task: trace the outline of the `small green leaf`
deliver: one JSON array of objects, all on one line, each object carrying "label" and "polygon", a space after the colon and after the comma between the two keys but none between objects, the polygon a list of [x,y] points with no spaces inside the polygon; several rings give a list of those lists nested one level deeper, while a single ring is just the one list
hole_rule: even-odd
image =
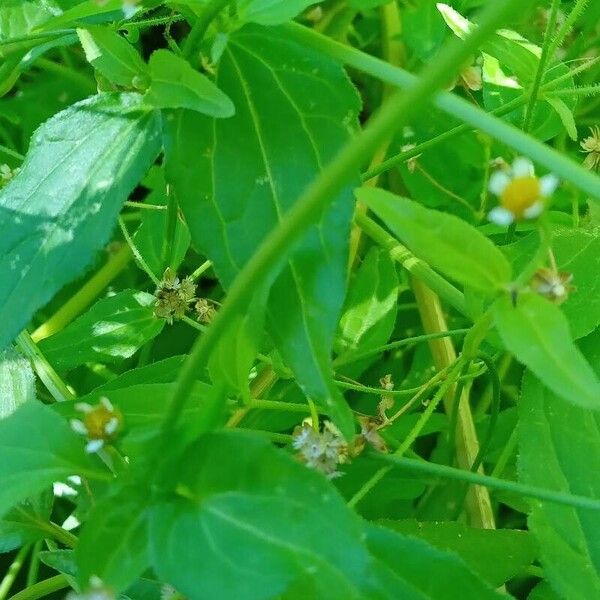
[{"label": "small green leaf", "polygon": [[96,26],[89,26],[84,29],[77,29],[78,36],[85,53],[86,59],[105,77],[114,84],[128,88],[146,89],[148,81],[148,68],[135,48],[123,37],[108,27]]},{"label": "small green leaf", "polygon": [[151,77],[151,84],[143,99],[146,103],[157,108],[184,108],[196,111],[217,118],[226,118],[235,115],[235,108],[230,98],[205,76],[192,68],[188,62],[169,51],[160,49],[154,52],[150,58],[149,64]]},{"label": "small green leaf", "polygon": [[308,7],[317,4],[316,0],[237,0],[239,18],[243,22],[251,22],[269,26],[283,23],[292,19]]},{"label": "small green leaf", "polygon": [[94,477],[106,475],[98,463],[85,453],[83,440],[71,430],[66,422],[49,408],[36,401],[32,401],[24,404],[9,417],[0,421],[0,489],[0,516],[17,503],[25,498],[29,497],[55,482],[72,475]]},{"label": "small green leaf", "polygon": [[380,189],[364,187],[357,190],[356,194],[358,199],[369,207],[415,255],[424,260],[436,269],[466,286],[470,286],[485,293],[491,293],[503,287],[510,281],[511,271],[509,263],[497,247],[474,228],[455,216],[424,208],[416,202],[395,195]]},{"label": "small green leaf", "polygon": [[50,489],[32,498],[25,500],[6,513],[0,520],[0,553],[7,552],[31,542],[44,538],[47,534],[43,526],[49,521],[54,497]]},{"label": "small green leaf", "polygon": [[357,589],[367,580],[369,557],[362,543],[359,521],[346,507],[343,500],[325,478],[305,467],[255,434],[228,431],[206,435],[191,447],[177,462],[179,498],[165,500],[152,509],[150,519],[150,541],[154,569],[158,576],[175,587],[181,593],[192,598],[211,598],[257,600],[280,597],[299,586],[305,594],[289,597],[358,599],[366,597]]},{"label": "small green leaf", "polygon": [[373,247],[367,254],[350,284],[345,307],[339,325],[338,337],[335,347],[342,360],[356,352],[364,352],[386,343],[392,333],[396,319],[399,282],[394,261],[389,257],[389,252]]},{"label": "small green leaf", "polygon": [[9,348],[0,352],[0,420],[7,417],[15,411],[18,407],[24,403],[35,399],[35,378],[29,360],[17,352],[13,348]]},{"label": "small green leaf", "polygon": [[600,410],[600,382],[591,368],[572,341],[568,323],[558,307],[542,297],[535,294],[523,294],[518,297],[515,307],[508,296],[503,296],[496,301],[493,308],[496,327],[505,346],[520,361],[542,380],[547,387],[574,405]]},{"label": "small green leaf", "polygon": [[[402,536],[388,529],[367,524],[366,529],[368,547],[379,567],[380,580],[383,584],[383,588],[389,595],[384,597],[397,598],[413,597],[434,600],[489,600],[505,598],[505,595],[498,592],[472,572],[460,558],[452,553],[443,551],[415,538]],[[404,591],[404,587],[415,590],[412,595]]]},{"label": "small green leaf", "polygon": [[70,324],[63,330],[40,342],[40,348],[50,363],[58,370],[67,370],[88,362],[112,363],[131,357],[138,349],[160,333],[164,325],[164,321],[158,319],[153,315],[154,296],[145,292],[125,290],[107,298],[100,300],[85,313]]},{"label": "small green leaf", "polygon": [[160,126],[157,113],[139,111],[140,97],[136,94],[107,95],[96,96],[72,106],[46,122],[33,137],[29,152],[20,172],[0,193],[0,230],[4,232],[0,241],[0,348],[9,343],[28,322],[36,310],[45,304],[62,286],[82,273],[97,251],[107,240],[123,202],[157,156],[160,148]]},{"label": "small green leaf", "polygon": [[[569,404],[547,388],[529,372],[525,377],[519,405],[519,478],[525,483],[559,491],[600,499],[600,413]],[[575,600],[600,597],[600,519],[597,511],[578,509],[548,502],[533,502],[528,522],[540,545],[542,563],[550,583],[561,597]],[[582,352],[600,372],[600,330],[581,341]]]},{"label": "small green leaf", "polygon": [[457,522],[418,522],[414,520],[382,521],[379,523],[402,534],[419,538],[441,550],[451,552],[459,556],[471,570],[497,588],[510,579],[518,575],[537,558],[537,548],[533,537],[526,531],[503,529],[496,530],[472,528]]},{"label": "small green leaf", "polygon": [[559,116],[571,140],[576,141],[578,140],[578,136],[577,129],[573,113],[564,101],[557,97],[545,97],[546,101],[551,105]]}]

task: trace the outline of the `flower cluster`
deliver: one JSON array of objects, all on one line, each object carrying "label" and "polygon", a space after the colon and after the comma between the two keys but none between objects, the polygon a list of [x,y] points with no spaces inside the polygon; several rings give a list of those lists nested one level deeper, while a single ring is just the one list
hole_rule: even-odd
[{"label": "flower cluster", "polygon": [[498,225],[505,226],[517,221],[536,218],[542,213],[546,199],[552,195],[558,184],[558,180],[556,176],[549,174],[539,178],[535,176],[534,168],[532,162],[528,158],[518,157],[513,163],[512,168],[494,172],[490,178],[489,190],[499,198],[500,205],[491,210],[488,216],[489,220]]},{"label": "flower cluster", "polygon": [[199,298],[194,306],[198,320],[203,323],[208,324],[213,320],[216,315],[216,309],[213,303],[209,299],[203,298]]},{"label": "flower cluster", "polygon": [[555,270],[546,268],[540,268],[535,273],[529,285],[533,291],[545,297],[555,304],[561,304],[567,299],[569,294],[574,288],[571,284],[573,275],[570,273],[559,272]]},{"label": "flower cluster", "polygon": [[90,579],[90,587],[86,592],[80,593],[72,592],[68,594],[66,600],[115,600],[115,594],[104,586],[103,582],[96,576],[92,576]]},{"label": "flower cluster", "polygon": [[87,403],[76,403],[75,409],[82,413],[82,419],[72,419],[70,422],[72,429],[79,434],[84,435],[88,438],[88,442],[86,446],[86,452],[91,453],[98,452],[105,444],[111,442],[122,427],[123,423],[122,413],[112,405],[108,398],[102,397],[97,405],[93,406]]},{"label": "flower cluster", "polygon": [[338,465],[348,462],[348,445],[335,425],[329,421],[325,421],[321,431],[316,430],[312,425],[310,419],[306,419],[294,432],[293,447],[297,450],[300,460],[309,467],[321,472],[331,479],[342,475],[337,470]]},{"label": "flower cluster", "polygon": [[167,268],[155,292],[156,302],[154,308],[154,314],[159,318],[165,319],[167,323],[172,324],[174,320],[181,319],[185,314],[189,306],[195,299],[196,286],[190,277],[185,278],[181,281],[171,269]]},{"label": "flower cluster", "polygon": [[591,127],[590,129],[591,135],[583,140],[580,144],[583,152],[588,153],[584,161],[583,166],[590,170],[594,170],[600,168],[600,127]]}]

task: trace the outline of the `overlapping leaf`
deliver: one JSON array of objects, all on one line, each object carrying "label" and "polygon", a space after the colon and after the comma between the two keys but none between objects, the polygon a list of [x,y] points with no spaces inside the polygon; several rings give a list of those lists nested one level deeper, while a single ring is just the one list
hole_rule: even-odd
[{"label": "overlapping leaf", "polygon": [[81,273],[90,262],[94,254],[107,240],[122,203],[150,166],[160,149],[158,114],[139,110],[139,96],[135,94],[97,96],[74,105],[52,118],[39,129],[32,140],[31,147],[21,171],[0,194],[0,229],[5,232],[0,241],[0,271],[4,274],[0,280],[0,347],[11,341],[30,319],[34,312],[42,306],[66,283]]},{"label": "overlapping leaf", "polygon": [[[181,111],[167,124],[166,173],[185,215],[195,245],[213,260],[216,271],[224,285],[228,286],[268,232],[279,222],[296,199],[348,138],[356,119],[357,98],[340,67],[328,59],[287,39],[280,30],[248,26],[232,36],[219,65],[216,83],[234,102],[237,114],[231,119],[212,120],[189,111]],[[330,353],[338,316],[344,299],[348,236],[352,207],[350,190],[346,189],[295,249],[294,255],[274,282],[268,306],[268,319],[271,332],[284,359],[293,370],[306,393],[327,409],[346,433],[352,429],[351,416],[340,395],[331,383]]]}]

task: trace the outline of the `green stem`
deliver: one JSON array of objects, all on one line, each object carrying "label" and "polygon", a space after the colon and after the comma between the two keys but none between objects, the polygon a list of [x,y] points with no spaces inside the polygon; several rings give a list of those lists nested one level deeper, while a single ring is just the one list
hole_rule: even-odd
[{"label": "green stem", "polygon": [[568,88],[546,92],[544,96],[554,97],[567,96],[590,96],[600,94],[600,85],[596,84],[597,85],[582,86],[569,89]]},{"label": "green stem", "polygon": [[69,583],[65,575],[61,574],[39,582],[21,591],[10,598],[10,600],[37,600],[45,597],[55,592],[65,589],[69,587]]},{"label": "green stem", "polygon": [[390,466],[452,480],[461,481],[495,490],[512,492],[520,495],[567,506],[600,511],[600,499],[565,493],[480,474],[440,464],[377,453],[369,453],[370,458],[386,463]]},{"label": "green stem", "polygon": [[378,355],[384,352],[408,345],[445,337],[463,336],[471,330],[467,329],[457,329],[405,338],[359,353],[350,353],[337,357],[333,363],[334,369],[341,366],[365,359],[372,356]]},{"label": "green stem", "polygon": [[501,476],[508,462],[516,449],[518,441],[518,428],[514,427],[507,442],[502,451],[491,473],[492,478]]},{"label": "green stem", "polygon": [[31,585],[35,584],[38,578],[40,561],[39,557],[39,553],[42,549],[43,540],[38,540],[33,546],[31,554],[30,562],[27,574],[26,583],[26,587],[30,587]]},{"label": "green stem", "polygon": [[207,260],[199,266],[190,276],[193,281],[195,281],[205,272],[212,267],[212,261],[208,260]]},{"label": "green stem", "polygon": [[6,146],[0,144],[0,152],[1,152],[17,160],[22,161],[24,160],[25,156],[10,148]]},{"label": "green stem", "polygon": [[160,283],[158,279],[144,259],[139,251],[127,229],[125,224],[121,216],[119,216],[118,221],[121,231],[133,255],[139,264],[139,265],[157,287]]},{"label": "green stem", "polygon": [[57,402],[61,402],[74,400],[75,396],[70,390],[47,360],[43,354],[27,332],[23,330],[16,339],[17,346],[31,361],[34,369],[41,380],[52,396]]},{"label": "green stem", "polygon": [[213,0],[205,6],[203,11],[194,24],[183,46],[183,57],[189,60],[197,47],[202,40],[211,23],[217,16],[233,0]]},{"label": "green stem", "polygon": [[446,301],[464,315],[468,316],[464,295],[456,288],[423,261],[415,257],[406,247],[401,244],[382,227],[366,215],[357,212],[355,218],[356,222],[367,235],[372,238],[375,242],[389,251],[391,257],[402,265],[406,270],[426,284]]},{"label": "green stem", "polygon": [[0,600],[5,600],[12,586],[24,563],[27,555],[31,547],[30,545],[26,545],[21,547],[11,564],[6,574],[0,583]]},{"label": "green stem", "polygon": [[197,374],[208,359],[212,351],[239,311],[243,311],[258,288],[264,284],[268,276],[289,250],[320,217],[323,211],[354,176],[367,157],[376,151],[379,146],[427,105],[427,101],[477,48],[488,37],[519,7],[523,4],[522,0],[507,0],[501,3],[492,3],[485,10],[479,27],[463,42],[453,40],[445,47],[438,60],[430,62],[425,69],[421,78],[414,80],[408,92],[398,92],[387,101],[365,129],[351,140],[292,206],[283,219],[266,237],[258,249],[245,265],[231,286],[226,300],[206,332],[196,340],[181,370],[170,399],[162,431],[165,438],[169,439],[178,422]]},{"label": "green stem", "polygon": [[118,251],[111,255],[105,264],[55,313],[44,323],[33,332],[31,338],[36,342],[48,337],[61,330],[83,312],[100,294],[123,270],[130,261],[132,254],[128,246],[123,245]]},{"label": "green stem", "polygon": [[173,268],[173,250],[175,245],[175,241],[177,229],[178,205],[176,197],[168,185],[168,194],[167,211],[165,227],[165,234],[162,249],[162,259],[163,269],[169,267]]},{"label": "green stem", "polygon": [[311,410],[308,404],[286,402],[269,400],[251,399],[246,405],[247,408],[254,409],[261,409],[277,411],[294,412],[308,414]]},{"label": "green stem", "polygon": [[573,6],[573,7],[550,43],[548,50],[548,54],[551,58],[560,46],[571,28],[587,6],[589,0],[577,0]]},{"label": "green stem", "polygon": [[541,53],[534,80],[530,93],[528,102],[525,111],[524,119],[522,128],[524,132],[528,132],[530,128],[534,109],[539,96],[540,88],[545,71],[548,58],[552,56],[549,52],[551,45],[551,34],[555,27],[560,0],[553,0],[545,34]]},{"label": "green stem", "polygon": [[[595,199],[600,201],[600,177],[585,169],[571,159],[509,124],[487,113],[465,100],[448,92],[438,92],[432,99],[433,104],[438,108],[475,128],[485,132],[510,147],[544,166],[553,173],[572,183]],[[413,91],[418,84],[418,78],[402,69],[390,65],[379,59],[320,35],[314,31],[296,24],[285,25],[290,35],[302,43],[318,50],[358,70],[383,81]],[[503,7],[514,6],[512,1],[500,3]],[[446,55],[441,59],[436,61],[436,65],[445,64]],[[457,69],[449,67],[446,79]]]}]

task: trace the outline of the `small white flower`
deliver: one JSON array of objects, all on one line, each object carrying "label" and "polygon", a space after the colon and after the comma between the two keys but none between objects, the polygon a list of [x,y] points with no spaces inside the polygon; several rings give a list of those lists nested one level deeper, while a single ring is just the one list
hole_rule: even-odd
[{"label": "small white flower", "polygon": [[535,176],[534,167],[530,160],[520,156],[514,160],[512,168],[504,170],[498,170],[491,175],[489,183],[489,190],[499,198],[500,205],[491,210],[488,216],[489,220],[501,226],[506,226],[516,221],[526,219],[533,219],[537,217],[543,212],[546,199],[552,195],[559,183],[558,178],[551,173],[540,178]]},{"label": "small white flower", "polygon": [[82,419],[70,419],[70,426],[77,434],[86,436],[88,440],[85,448],[87,453],[93,453],[97,452],[104,447],[105,443],[111,441],[122,425],[122,415],[120,411],[114,407],[108,398],[102,397],[97,405],[93,406],[87,403],[75,403],[75,409],[82,413]]},{"label": "small white flower", "polygon": [[115,600],[115,595],[112,591],[105,587],[102,581],[96,576],[94,575],[90,577],[88,590],[81,593],[72,592],[67,595],[66,600]]}]

